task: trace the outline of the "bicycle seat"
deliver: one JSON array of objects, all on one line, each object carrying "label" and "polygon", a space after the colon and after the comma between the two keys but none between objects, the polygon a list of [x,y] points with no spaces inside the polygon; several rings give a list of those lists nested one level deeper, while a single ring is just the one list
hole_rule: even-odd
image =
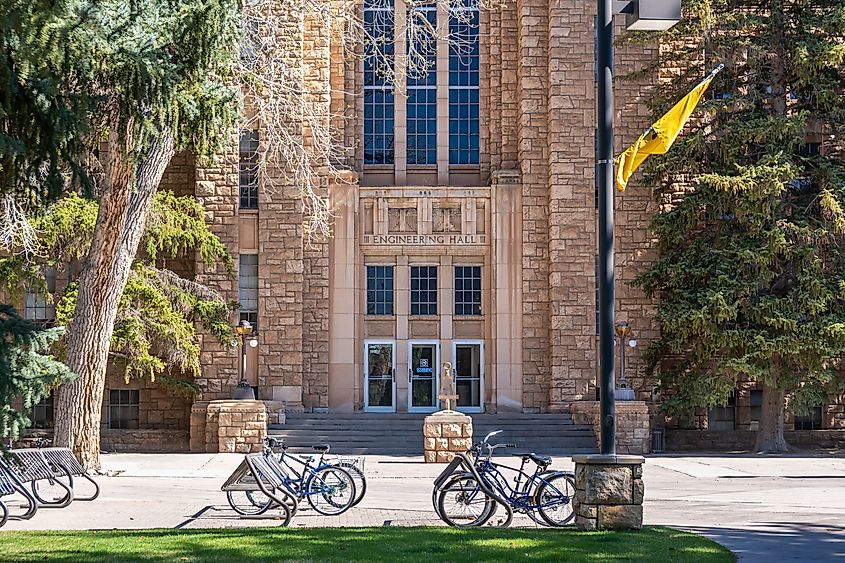
[{"label": "bicycle seat", "polygon": [[551,465],[552,461],[551,456],[540,455],[533,453],[513,453],[512,455],[516,457],[520,457],[524,460],[529,460],[533,462],[539,466],[544,467]]},{"label": "bicycle seat", "polygon": [[330,445],[328,444],[316,444],[311,447],[314,451],[326,453],[330,450]]}]

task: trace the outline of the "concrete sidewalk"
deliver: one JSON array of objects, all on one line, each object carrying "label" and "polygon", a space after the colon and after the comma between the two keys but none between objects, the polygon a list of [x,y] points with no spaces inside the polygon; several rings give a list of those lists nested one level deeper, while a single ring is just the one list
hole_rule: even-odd
[{"label": "concrete sidewalk", "polygon": [[[712,538],[736,552],[742,561],[845,561],[845,457],[770,457],[750,456],[648,456],[644,472],[646,487],[645,522],[691,530]],[[278,526],[278,520],[240,519],[229,507],[219,487],[244,457],[236,454],[176,454],[164,455],[112,454],[103,456],[103,470],[114,476],[101,476],[102,496],[95,502],[76,502],[62,510],[42,510],[29,522],[9,522],[3,530],[174,527],[182,528]],[[442,525],[431,507],[432,482],[444,466],[424,463],[421,457],[366,456],[365,469],[368,479],[368,494],[359,506],[338,517],[326,517],[302,509],[291,523],[291,527]],[[554,467],[572,470],[572,464],[568,457],[557,457]],[[513,525],[535,526],[528,518],[520,518]],[[514,458],[502,458],[503,463],[512,463]]]}]

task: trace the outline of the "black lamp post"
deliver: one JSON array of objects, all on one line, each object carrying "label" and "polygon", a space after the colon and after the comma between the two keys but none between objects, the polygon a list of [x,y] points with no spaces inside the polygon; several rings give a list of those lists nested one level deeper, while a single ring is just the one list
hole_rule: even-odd
[{"label": "black lamp post", "polygon": [[614,309],[615,299],[614,276],[614,213],[613,193],[614,179],[613,142],[613,87],[614,31],[613,26],[614,4],[619,7],[618,13],[627,13],[627,28],[634,30],[668,30],[681,19],[681,0],[634,0],[630,2],[615,2],[611,0],[598,0],[597,37],[598,84],[597,145],[599,200],[598,212],[599,218],[598,236],[599,248],[599,340],[600,428],[600,454],[613,456],[616,452],[615,385],[614,360]]},{"label": "black lamp post", "polygon": [[256,347],[258,343],[251,324],[247,320],[243,320],[235,329],[241,340],[241,377],[239,382],[233,392],[233,400],[255,400],[255,393],[252,387],[249,383],[246,377],[247,371],[247,358],[246,354],[247,344],[251,347]]}]

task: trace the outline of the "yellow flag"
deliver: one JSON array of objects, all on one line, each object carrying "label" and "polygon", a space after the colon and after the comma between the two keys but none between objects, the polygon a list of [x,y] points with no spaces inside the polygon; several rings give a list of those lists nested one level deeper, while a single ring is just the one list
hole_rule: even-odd
[{"label": "yellow flag", "polygon": [[725,65],[721,65],[657,121],[628,149],[616,158],[616,186],[620,191],[624,191],[630,178],[642,163],[652,154],[664,154],[669,150],[698,104],[701,98],[718,72],[723,69]]}]

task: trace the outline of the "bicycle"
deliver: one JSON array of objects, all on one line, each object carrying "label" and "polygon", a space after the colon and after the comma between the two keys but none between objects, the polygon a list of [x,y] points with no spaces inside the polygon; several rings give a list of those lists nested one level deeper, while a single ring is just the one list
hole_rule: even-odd
[{"label": "bicycle", "polygon": [[[365,478],[360,496],[349,467],[342,467],[337,464],[325,463],[324,456],[329,450],[329,445],[315,445],[315,450],[320,451],[321,455],[317,463],[312,466],[314,459],[310,457],[304,459],[287,453],[284,443],[268,436],[263,442],[262,456],[271,460],[282,483],[294,499],[300,503],[304,498],[312,508],[321,514],[328,515],[339,515],[359,502],[366,487]],[[275,501],[262,492],[253,490],[227,490],[227,499],[231,507],[240,514],[247,516],[259,516],[275,505]],[[280,456],[275,458],[273,448],[282,448]],[[290,461],[302,465],[301,469],[294,468]],[[363,473],[355,466],[359,478],[363,478]]]},{"label": "bicycle", "polygon": [[[524,513],[536,523],[551,526],[565,526],[574,516],[571,500],[575,492],[574,476],[571,472],[548,470],[552,458],[532,453],[512,454],[521,458],[522,462],[519,468],[493,462],[491,458],[496,449],[516,447],[515,444],[489,444],[488,440],[502,431],[493,431],[468,451],[469,456],[458,458],[438,477],[432,499],[438,516],[448,524],[456,527],[483,526],[494,516],[498,504],[505,503],[509,506],[508,525],[512,512]],[[468,461],[471,463],[471,470],[454,474],[458,467]],[[503,469],[515,472],[513,486],[503,473]],[[533,473],[525,472],[525,465],[530,462],[536,466]]]}]

